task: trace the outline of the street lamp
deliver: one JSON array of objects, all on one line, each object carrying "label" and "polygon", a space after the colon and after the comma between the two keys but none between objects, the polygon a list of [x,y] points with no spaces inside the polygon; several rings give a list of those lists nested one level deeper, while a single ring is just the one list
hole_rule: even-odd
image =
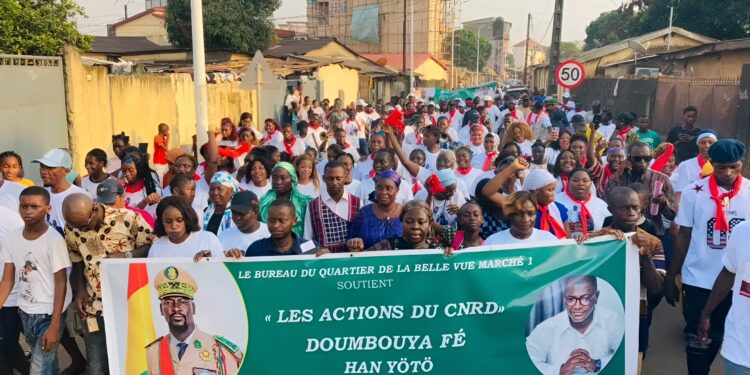
[{"label": "street lamp", "polygon": [[492,25],[483,25],[478,28],[477,33],[477,42],[476,63],[476,85],[479,85],[479,65],[480,45],[480,40],[481,32],[482,28]]}]

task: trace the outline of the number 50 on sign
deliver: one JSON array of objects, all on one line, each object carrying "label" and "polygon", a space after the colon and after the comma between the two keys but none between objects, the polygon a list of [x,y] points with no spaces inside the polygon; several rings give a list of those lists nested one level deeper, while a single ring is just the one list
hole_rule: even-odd
[{"label": "number 50 on sign", "polygon": [[573,89],[581,85],[585,78],[585,71],[582,64],[575,60],[567,60],[559,64],[556,71],[556,80],[559,85],[567,89]]}]

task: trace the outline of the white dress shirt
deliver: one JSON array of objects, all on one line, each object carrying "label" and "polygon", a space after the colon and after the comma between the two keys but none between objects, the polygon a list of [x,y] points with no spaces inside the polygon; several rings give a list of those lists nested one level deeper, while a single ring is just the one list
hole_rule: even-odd
[{"label": "white dress shirt", "polygon": [[[571,352],[579,348],[587,351],[593,360],[600,360],[602,369],[606,366],[617,350],[623,338],[625,322],[623,316],[615,312],[602,307],[594,307],[593,318],[591,323],[583,334],[571,326],[567,310],[565,310],[537,325],[526,340],[526,346],[530,358],[540,372],[545,375],[558,374],[562,365],[568,360]],[[583,368],[577,368],[574,374],[588,374]]]},{"label": "white dress shirt", "polygon": [[[324,204],[339,217],[348,220],[349,216],[349,204],[351,194],[345,190],[340,200],[336,201],[331,197],[326,188],[322,188],[320,191],[320,196]],[[305,227],[303,239],[307,240],[313,240],[313,231],[310,206],[312,200],[308,205],[307,210],[308,214],[305,216],[304,229]],[[358,209],[362,207],[362,203],[361,199]]]}]

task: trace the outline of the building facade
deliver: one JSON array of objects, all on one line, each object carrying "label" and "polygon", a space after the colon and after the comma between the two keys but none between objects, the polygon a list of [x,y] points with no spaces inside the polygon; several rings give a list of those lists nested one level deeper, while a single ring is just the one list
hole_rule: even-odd
[{"label": "building facade", "polygon": [[511,23],[507,22],[501,17],[493,18],[491,17],[462,23],[464,29],[475,31],[479,36],[489,40],[492,48],[490,57],[485,65],[485,69],[489,69],[499,79],[504,79],[506,75],[505,69],[506,67],[507,56],[510,51],[510,33]]},{"label": "building facade", "polygon": [[[405,45],[407,54],[410,48],[411,9],[407,7],[406,43],[404,44],[404,3],[400,1],[386,0],[307,0],[307,31],[310,38],[319,38],[334,37],[357,53],[386,54],[403,53]],[[414,24],[413,45],[414,53],[427,53],[445,61],[450,60],[450,37],[459,0],[422,0],[413,2],[414,6],[413,13]]]}]

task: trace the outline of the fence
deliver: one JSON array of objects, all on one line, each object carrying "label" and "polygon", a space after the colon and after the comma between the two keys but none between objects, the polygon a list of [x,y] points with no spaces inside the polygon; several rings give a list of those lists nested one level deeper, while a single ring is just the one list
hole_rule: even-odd
[{"label": "fence", "polygon": [[658,80],[656,95],[655,111],[653,119],[655,130],[661,133],[666,133],[672,127],[681,122],[683,109],[689,105],[695,106],[698,110],[698,118],[697,127],[714,129],[722,137],[738,138],[736,120],[739,95],[739,78],[714,78],[710,79],[698,78],[663,77]]},{"label": "fence", "polygon": [[65,99],[62,58],[56,57],[43,57],[8,55],[0,55],[0,130],[3,135],[0,139],[0,150],[13,150],[21,155],[27,168],[25,177],[40,183],[38,170],[31,168],[30,161],[43,155],[46,150],[58,147],[67,148],[69,144],[65,114]]}]

